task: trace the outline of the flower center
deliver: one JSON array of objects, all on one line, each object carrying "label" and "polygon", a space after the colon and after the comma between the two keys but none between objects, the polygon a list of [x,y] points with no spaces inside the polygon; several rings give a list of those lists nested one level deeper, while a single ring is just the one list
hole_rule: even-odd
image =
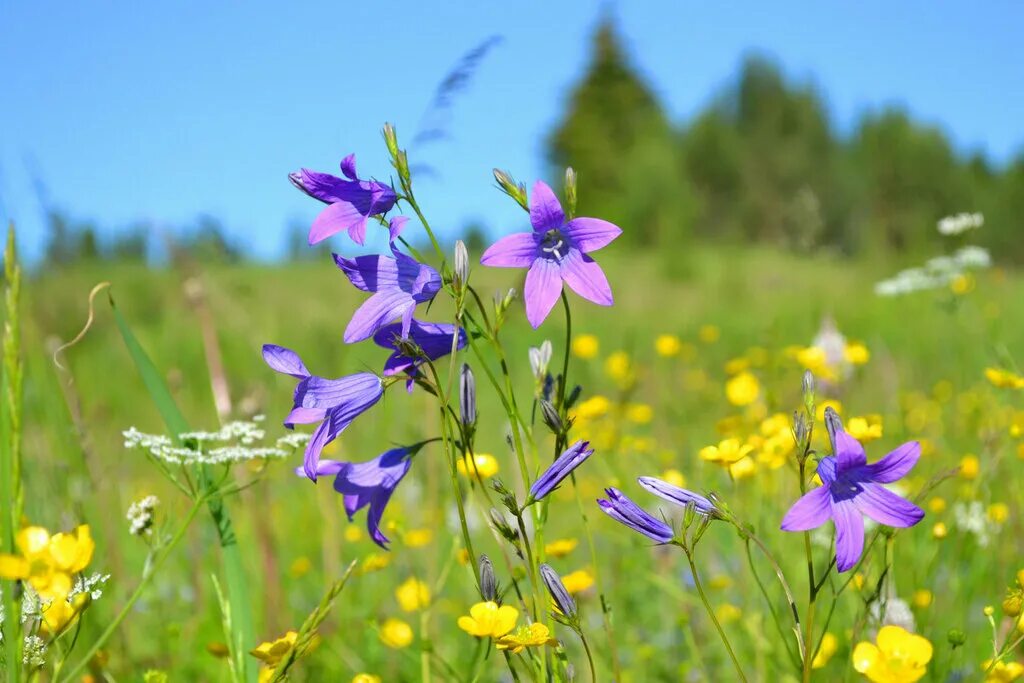
[{"label": "flower center", "polygon": [[568,248],[567,242],[559,230],[553,228],[545,234],[540,245],[541,251],[559,261],[563,258]]}]

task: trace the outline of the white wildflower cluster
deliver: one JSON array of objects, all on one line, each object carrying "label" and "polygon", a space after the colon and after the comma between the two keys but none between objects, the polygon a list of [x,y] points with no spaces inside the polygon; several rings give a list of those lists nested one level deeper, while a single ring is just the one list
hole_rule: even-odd
[{"label": "white wildflower cluster", "polygon": [[41,619],[44,612],[49,608],[52,601],[44,599],[34,590],[30,584],[25,584],[21,607],[20,622],[24,624],[30,621]]},{"label": "white wildflower cluster", "polygon": [[973,501],[969,503],[958,502],[953,505],[953,514],[957,528],[964,532],[974,535],[980,548],[988,547],[992,538],[993,525],[988,518],[984,507],[980,501]]},{"label": "white wildflower cluster", "polygon": [[36,635],[25,636],[23,650],[23,663],[31,667],[40,667],[45,664],[46,644],[42,638]]},{"label": "white wildflower cluster", "polygon": [[892,596],[872,603],[869,611],[873,622],[883,625],[895,625],[913,633],[916,629],[915,619],[910,605],[904,600],[897,597]]},{"label": "white wildflower cluster", "polygon": [[103,594],[101,587],[110,578],[110,574],[103,574],[95,573],[87,577],[78,576],[66,599],[70,605],[78,595],[88,594],[93,601],[98,600]]},{"label": "white wildflower cluster", "polygon": [[123,432],[126,449],[143,449],[154,457],[170,464],[229,464],[257,459],[285,458],[291,455],[295,448],[309,439],[308,435],[286,435],[278,439],[273,447],[256,445],[264,439],[265,431],[260,428],[257,421],[236,421],[225,424],[220,430],[212,432],[195,431],[179,435],[181,441],[193,447],[176,446],[169,436],[143,433],[133,427]]},{"label": "white wildflower cluster", "polygon": [[966,212],[945,217],[939,220],[937,224],[937,229],[940,234],[948,236],[958,235],[968,231],[980,228],[984,225],[984,216],[980,213],[967,213]]},{"label": "white wildflower cluster", "polygon": [[155,509],[159,503],[159,499],[153,495],[149,495],[141,499],[132,503],[129,507],[126,516],[130,524],[130,533],[135,536],[148,535],[152,535],[153,519],[153,514]]},{"label": "white wildflower cluster", "polygon": [[991,265],[991,256],[986,249],[976,246],[965,246],[950,256],[943,256],[932,258],[923,266],[903,270],[893,277],[875,284],[875,294],[882,296],[896,296],[913,292],[947,287],[952,282],[967,271],[985,269]]}]

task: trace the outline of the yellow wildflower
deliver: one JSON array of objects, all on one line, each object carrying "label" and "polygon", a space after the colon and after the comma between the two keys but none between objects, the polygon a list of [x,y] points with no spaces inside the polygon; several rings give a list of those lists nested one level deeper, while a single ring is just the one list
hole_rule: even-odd
[{"label": "yellow wildflower", "polygon": [[347,542],[359,542],[364,536],[362,528],[353,524],[349,524],[345,526],[344,537]]},{"label": "yellow wildflower", "polygon": [[993,523],[1002,524],[1008,520],[1010,513],[1008,505],[1004,503],[998,502],[990,505],[987,510],[987,516]]},{"label": "yellow wildflower", "polygon": [[970,292],[974,289],[974,278],[968,273],[960,273],[950,281],[950,290],[957,295],[963,295]]},{"label": "yellow wildflower", "polygon": [[581,402],[577,405],[573,413],[573,417],[578,420],[590,420],[599,418],[607,415],[612,406],[611,402],[606,396],[598,395]]},{"label": "yellow wildflower", "polygon": [[382,623],[380,627],[380,639],[386,646],[395,649],[401,649],[406,647],[412,643],[413,639],[413,631],[409,624],[399,619],[393,618],[389,618]]},{"label": "yellow wildflower", "polygon": [[844,354],[845,361],[852,365],[862,365],[867,363],[870,358],[870,352],[864,344],[857,342],[846,343]]},{"label": "yellow wildflower", "polygon": [[497,642],[496,647],[500,650],[506,650],[511,654],[516,654],[528,647],[539,647],[545,645],[557,645],[557,640],[552,637],[547,626],[541,623],[534,623],[527,626],[521,627],[513,633],[501,637]]},{"label": "yellow wildflower", "polygon": [[410,548],[414,548],[423,547],[430,544],[433,539],[433,530],[428,528],[420,528],[418,529],[410,529],[403,534],[403,543]]},{"label": "yellow wildflower", "polygon": [[1019,679],[1024,673],[1024,666],[1017,662],[1009,662],[999,661],[992,667],[992,659],[984,661],[981,666],[981,670],[987,673],[984,678],[985,683],[1011,683]]},{"label": "yellow wildflower", "polygon": [[561,577],[566,590],[571,594],[577,594],[587,590],[594,584],[594,577],[587,569],[581,569],[572,572]]},{"label": "yellow wildflower", "polygon": [[478,473],[482,479],[487,479],[496,475],[499,470],[499,465],[497,460],[492,454],[486,453],[477,453],[472,456],[472,463],[466,459],[460,458],[456,464],[458,472],[464,476],[475,478]]},{"label": "yellow wildflower", "polygon": [[300,578],[310,572],[312,568],[312,562],[307,556],[299,556],[292,561],[289,568],[289,576],[292,578]]},{"label": "yellow wildflower", "polygon": [[812,660],[812,669],[819,669],[825,667],[838,648],[838,640],[836,636],[830,632],[825,632],[822,637],[821,643],[817,652]]},{"label": "yellow wildflower", "polygon": [[372,553],[365,557],[361,565],[361,573],[366,574],[386,568],[391,563],[391,556],[383,553]]},{"label": "yellow wildflower", "polygon": [[662,334],[657,337],[654,344],[655,350],[659,356],[667,358],[678,356],[682,348],[682,344],[679,338],[674,335],[668,334]]},{"label": "yellow wildflower", "polygon": [[628,354],[623,351],[617,351],[609,355],[605,361],[604,366],[605,373],[613,380],[620,385],[627,385],[631,383],[634,375],[632,362]]},{"label": "yellow wildflower", "polygon": [[715,343],[720,338],[720,330],[716,325],[710,324],[705,324],[700,327],[698,331],[698,337],[703,343],[710,344]]},{"label": "yellow wildflower", "polygon": [[962,478],[970,480],[976,479],[980,471],[980,461],[974,454],[967,454],[960,460],[960,469],[959,473]]},{"label": "yellow wildflower", "polygon": [[760,393],[760,386],[759,382],[755,376],[748,372],[743,372],[728,380],[725,387],[727,399],[732,405],[739,406],[749,405],[755,401]]},{"label": "yellow wildflower", "polygon": [[647,424],[652,421],[654,413],[653,409],[649,404],[639,403],[628,404],[625,415],[626,419],[636,424]]},{"label": "yellow wildflower", "polygon": [[367,673],[360,673],[355,675],[350,683],[382,683],[382,680],[379,676]]},{"label": "yellow wildflower", "polygon": [[575,549],[578,545],[578,539],[557,539],[545,545],[545,554],[550,557],[559,558],[565,557]]},{"label": "yellow wildflower", "polygon": [[469,616],[460,616],[457,623],[460,629],[473,636],[499,638],[511,632],[515,627],[519,614],[518,610],[514,607],[507,605],[500,606],[492,601],[477,603],[471,607]]},{"label": "yellow wildflower", "polygon": [[677,469],[669,468],[662,473],[660,478],[670,484],[682,488],[686,487],[686,480],[684,475]]},{"label": "yellow wildflower", "polygon": [[932,644],[924,637],[910,633],[896,625],[885,625],[878,631],[876,643],[864,642],[858,643],[853,652],[854,668],[874,683],[912,683],[922,678],[925,674],[933,653]]},{"label": "yellow wildflower", "polygon": [[714,462],[726,466],[731,465],[745,458],[750,455],[753,449],[749,444],[742,443],[739,439],[733,438],[723,439],[717,446],[709,446],[702,448],[699,452],[699,457],[705,461]]},{"label": "yellow wildflower", "polygon": [[938,522],[932,526],[932,537],[937,540],[942,540],[948,536],[948,530],[946,524],[942,522]]},{"label": "yellow wildflower", "polygon": [[998,388],[1002,388],[1019,389],[1024,388],[1024,377],[1009,371],[993,367],[990,367],[985,369],[985,376],[992,385]]},{"label": "yellow wildflower", "polygon": [[832,399],[827,399],[817,404],[816,411],[816,418],[819,422],[824,420],[824,413],[827,408],[831,408],[836,411],[837,414],[842,415],[842,405],[839,401]]},{"label": "yellow wildflower", "polygon": [[933,600],[933,593],[927,589],[919,589],[914,592],[912,598],[912,604],[920,609],[924,609],[930,606]]},{"label": "yellow wildflower", "polygon": [[943,512],[947,507],[947,503],[944,498],[936,496],[932,498],[928,501],[928,507],[929,511],[935,514]]},{"label": "yellow wildflower", "polygon": [[427,607],[430,603],[430,591],[428,587],[425,583],[414,577],[410,577],[397,588],[395,592],[396,599],[403,611],[410,612],[414,612]]},{"label": "yellow wildflower", "polygon": [[739,357],[730,360],[725,364],[724,369],[727,375],[736,375],[748,369],[751,364],[749,359],[745,357]]},{"label": "yellow wildflower", "polygon": [[805,369],[810,371],[817,376],[826,379],[834,379],[835,373],[833,369],[828,365],[827,358],[824,350],[816,346],[810,346],[801,348],[795,352],[795,358],[800,365]]},{"label": "yellow wildflower", "polygon": [[719,574],[711,577],[708,581],[709,588],[717,590],[723,590],[732,586],[733,584],[732,580],[727,574]]},{"label": "yellow wildflower", "polygon": [[883,429],[881,415],[873,414],[862,417],[852,417],[847,420],[845,427],[846,431],[854,438],[863,444],[881,438]]},{"label": "yellow wildflower", "polygon": [[757,472],[757,467],[753,459],[749,458],[745,458],[728,466],[729,475],[733,480],[738,480],[753,476]]},{"label": "yellow wildflower", "polygon": [[740,608],[730,603],[725,603],[715,608],[715,614],[719,622],[727,624],[737,621],[741,618],[742,612]]},{"label": "yellow wildflower", "polygon": [[265,683],[271,680],[275,670],[289,650],[295,644],[297,637],[297,632],[289,630],[285,635],[275,640],[262,643],[250,651],[250,655],[261,661],[262,665],[259,675],[259,683]]},{"label": "yellow wildflower", "polygon": [[573,338],[571,348],[572,354],[579,358],[587,360],[597,357],[600,347],[598,338],[591,334],[582,334]]}]

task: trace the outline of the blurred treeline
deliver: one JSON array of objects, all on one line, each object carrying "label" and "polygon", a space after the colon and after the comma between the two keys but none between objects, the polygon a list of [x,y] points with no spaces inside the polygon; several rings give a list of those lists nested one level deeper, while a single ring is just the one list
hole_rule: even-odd
[{"label": "blurred treeline", "polygon": [[651,87],[634,71],[610,21],[605,21],[594,34],[590,67],[568,98],[567,111],[549,141],[550,162],[557,168],[572,165],[580,177],[579,213],[600,216],[630,228],[623,235],[638,244],[681,244],[692,237],[739,242],[773,242],[793,249],[832,248],[847,254],[876,254],[880,250],[907,252],[933,250],[940,239],[934,224],[946,214],[982,211],[986,227],[971,240],[991,248],[996,258],[1024,262],[1024,242],[1017,237],[1024,210],[1024,151],[1005,168],[996,167],[981,154],[959,155],[941,129],[916,122],[904,111],[895,107],[863,114],[849,135],[840,135],[829,118],[826,94],[812,84],[791,83],[774,63],[760,57],[748,57],[737,75],[699,116],[682,126],[671,122]]},{"label": "blurred treeline", "polygon": [[[589,66],[569,95],[564,116],[546,143],[554,177],[571,164],[580,177],[579,214],[604,217],[627,228],[624,234],[635,245],[679,245],[695,238],[707,241],[771,243],[793,250],[831,249],[847,255],[934,252],[940,239],[934,224],[945,215],[962,212],[983,212],[986,226],[971,240],[990,248],[997,259],[1024,263],[1024,242],[1016,237],[1024,210],[1024,151],[1005,167],[997,167],[982,154],[960,155],[940,128],[915,122],[905,111],[894,107],[863,114],[851,133],[841,136],[829,118],[826,95],[813,84],[791,82],[772,61],[752,56],[702,113],[683,125],[670,120],[652,88],[632,66],[611,20],[604,20],[594,34]],[[143,223],[121,231],[101,230],[91,223],[75,222],[67,213],[49,209],[47,263],[64,264],[82,260],[160,259],[184,254],[201,261],[239,261],[247,256],[240,244],[231,241],[216,218],[201,215],[192,225],[167,228]],[[305,246],[306,225],[285,226],[285,259],[300,260],[320,253]],[[470,225],[461,233],[481,249],[487,226]]]}]

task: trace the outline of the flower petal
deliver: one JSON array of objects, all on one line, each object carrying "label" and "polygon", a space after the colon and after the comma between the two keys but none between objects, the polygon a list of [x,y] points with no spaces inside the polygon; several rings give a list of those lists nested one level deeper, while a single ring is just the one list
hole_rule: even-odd
[{"label": "flower petal", "polygon": [[409,295],[399,290],[390,290],[376,293],[364,302],[354,313],[344,333],[343,339],[347,343],[355,343],[369,338],[380,328],[395,319],[403,316],[414,309],[415,303]]},{"label": "flower petal", "polygon": [[609,306],[614,303],[613,296],[607,279],[600,266],[592,259],[575,248],[571,248],[565,258],[561,261],[560,268],[561,276],[573,291],[582,297],[592,302],[600,305]]},{"label": "flower petal", "polygon": [[392,243],[399,237],[409,219],[407,216],[395,216],[389,220],[389,239]]},{"label": "flower petal", "polygon": [[819,527],[829,519],[831,514],[831,497],[828,486],[822,486],[809,491],[796,501],[783,518],[780,528],[785,531],[805,531]]},{"label": "flower petal", "polygon": [[543,258],[536,258],[531,266],[525,279],[524,292],[527,318],[533,328],[537,329],[550,312],[562,291],[562,283],[559,267],[553,262]]},{"label": "flower petal", "polygon": [[501,238],[487,249],[481,257],[481,263],[486,266],[497,267],[510,267],[529,268],[538,255],[538,239],[534,233],[515,233]]},{"label": "flower petal", "polygon": [[837,468],[836,459],[831,456],[826,456],[819,461],[817,468],[817,472],[824,484],[828,485],[834,482],[837,476]]},{"label": "flower petal", "polygon": [[707,498],[694,492],[675,486],[655,477],[643,476],[638,478],[638,483],[649,492],[679,506],[686,507],[689,503],[693,503],[697,512],[704,515],[712,515],[718,512],[713,503]]},{"label": "flower petal", "polygon": [[311,376],[303,362],[296,352],[282,346],[271,344],[265,344],[262,348],[262,354],[265,361],[275,371],[301,379]]},{"label": "flower petal", "polygon": [[920,442],[914,441],[903,444],[876,462],[866,466],[868,474],[872,481],[879,483],[892,483],[905,476],[916,464],[921,454]]},{"label": "flower petal", "polygon": [[861,466],[866,465],[866,456],[863,446],[843,429],[837,429],[835,432],[835,455],[839,472]]},{"label": "flower petal", "polygon": [[284,426],[291,428],[296,424],[310,424],[322,421],[326,416],[326,410],[321,408],[309,408],[300,406],[293,409],[286,417],[284,421]]},{"label": "flower petal", "polygon": [[923,518],[925,513],[922,509],[895,493],[878,484],[870,483],[863,483],[863,490],[852,499],[856,506],[861,512],[880,524],[893,527],[902,528],[912,526],[917,523]]},{"label": "flower petal", "polygon": [[864,543],[864,523],[860,512],[851,499],[842,501],[833,501],[831,505],[831,515],[834,522],[836,533],[836,555],[838,571],[844,572],[854,567],[859,561],[863,551]]},{"label": "flower petal", "polygon": [[586,253],[598,250],[606,246],[620,235],[622,231],[619,227],[607,221],[595,218],[579,217],[568,222],[563,231],[581,251]]},{"label": "flower petal", "polygon": [[355,154],[349,154],[341,161],[340,166],[342,173],[351,180],[357,180],[356,161]]},{"label": "flower petal", "polygon": [[305,449],[303,468],[306,476],[313,481],[317,481],[318,471],[318,466],[323,448],[334,439],[337,435],[332,428],[330,419],[325,419],[314,432]]},{"label": "flower petal", "polygon": [[335,262],[354,286],[364,291],[375,292],[383,288],[399,288],[399,265],[395,258],[378,255],[368,255],[351,258],[346,258],[337,254],[333,254]]},{"label": "flower petal", "polygon": [[559,201],[550,187],[542,181],[537,180],[530,197],[530,220],[534,230],[541,233],[562,228],[565,222],[565,216]]},{"label": "flower petal", "polygon": [[[344,201],[338,201],[328,206],[319,213],[312,225],[308,237],[308,244],[314,245],[343,230],[347,230],[351,236],[354,232],[359,233],[359,227],[365,234],[365,225],[367,218],[354,204]],[[356,240],[360,244],[364,243]]]}]

